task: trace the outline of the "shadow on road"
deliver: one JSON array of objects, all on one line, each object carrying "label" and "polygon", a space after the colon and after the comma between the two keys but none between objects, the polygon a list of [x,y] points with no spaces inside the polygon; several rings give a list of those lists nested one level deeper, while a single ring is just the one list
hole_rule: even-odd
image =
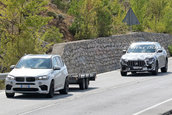
[{"label": "shadow on road", "polygon": [[145,72],[144,73],[140,73],[130,74],[127,76],[124,77],[160,77],[172,74],[172,72],[167,72],[165,73],[159,72],[158,75],[152,75],[151,73]]},{"label": "shadow on road", "polygon": [[70,87],[70,92],[85,92],[93,90],[98,89],[97,87],[91,87],[87,89],[83,90],[79,89],[81,88],[74,87]]},{"label": "shadow on road", "polygon": [[55,93],[54,97],[52,98],[47,98],[46,95],[36,94],[24,94],[18,95],[11,99],[27,100],[55,100],[69,97],[73,95],[74,94],[70,94],[62,95],[58,93]]},{"label": "shadow on road", "polygon": [[69,92],[69,93],[69,94],[64,95],[60,94],[58,93],[60,92],[56,92],[53,98],[47,98],[46,95],[36,94],[21,94],[17,95],[13,98],[12,99],[27,100],[54,100],[66,98],[74,95],[72,93],[71,95],[70,92],[86,92],[91,90],[98,89],[94,87],[95,88],[90,88],[83,90],[80,89],[76,87],[70,87]]}]

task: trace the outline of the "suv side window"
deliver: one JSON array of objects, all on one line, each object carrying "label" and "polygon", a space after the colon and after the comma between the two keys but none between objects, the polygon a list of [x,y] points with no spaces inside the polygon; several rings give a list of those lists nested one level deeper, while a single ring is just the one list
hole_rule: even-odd
[{"label": "suv side window", "polygon": [[54,66],[58,66],[57,62],[55,58],[54,57],[52,61],[53,65]]},{"label": "suv side window", "polygon": [[60,58],[62,57],[58,57],[60,61],[62,68],[64,65],[64,63],[62,59]]},{"label": "suv side window", "polygon": [[62,67],[61,63],[58,57],[55,57],[57,62],[57,65],[60,67]]},{"label": "suv side window", "polygon": [[158,43],[156,45],[157,49],[162,49],[161,45]]}]

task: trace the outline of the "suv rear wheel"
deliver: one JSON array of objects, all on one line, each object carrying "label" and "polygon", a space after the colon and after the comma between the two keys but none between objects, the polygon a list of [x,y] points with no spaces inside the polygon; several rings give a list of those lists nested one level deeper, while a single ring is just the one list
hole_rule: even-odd
[{"label": "suv rear wheel", "polygon": [[63,89],[59,91],[61,95],[62,94],[68,94],[69,87],[69,83],[67,77],[65,81],[64,89]]},{"label": "suv rear wheel", "polygon": [[165,67],[161,68],[161,72],[167,72],[168,68],[168,60],[166,60],[166,62]]}]

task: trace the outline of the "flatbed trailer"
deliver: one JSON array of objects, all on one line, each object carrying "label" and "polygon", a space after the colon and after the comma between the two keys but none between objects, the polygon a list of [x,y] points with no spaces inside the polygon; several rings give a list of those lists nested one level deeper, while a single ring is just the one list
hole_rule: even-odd
[{"label": "flatbed trailer", "polygon": [[95,81],[96,79],[96,73],[88,73],[84,74],[70,74],[68,78],[69,80],[69,84],[78,84],[80,89],[82,90],[87,89],[88,89],[90,81]]}]

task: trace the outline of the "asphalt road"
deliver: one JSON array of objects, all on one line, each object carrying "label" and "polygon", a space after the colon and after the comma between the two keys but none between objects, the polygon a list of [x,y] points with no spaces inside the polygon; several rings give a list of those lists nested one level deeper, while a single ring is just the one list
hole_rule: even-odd
[{"label": "asphalt road", "polygon": [[78,86],[71,86],[70,91],[68,95],[60,95],[58,92],[53,99],[49,99],[39,95],[24,95],[18,94],[12,99],[7,99],[4,93],[4,91],[0,91],[0,115],[58,115],[117,115],[157,115],[172,109],[172,57],[169,60],[169,71],[166,73],[161,73],[159,72],[158,76],[152,76],[151,74],[147,73],[138,74],[134,75],[130,75],[126,77],[121,77],[119,70],[114,71],[101,74],[98,75],[96,82],[91,82],[89,90],[79,90]]}]

